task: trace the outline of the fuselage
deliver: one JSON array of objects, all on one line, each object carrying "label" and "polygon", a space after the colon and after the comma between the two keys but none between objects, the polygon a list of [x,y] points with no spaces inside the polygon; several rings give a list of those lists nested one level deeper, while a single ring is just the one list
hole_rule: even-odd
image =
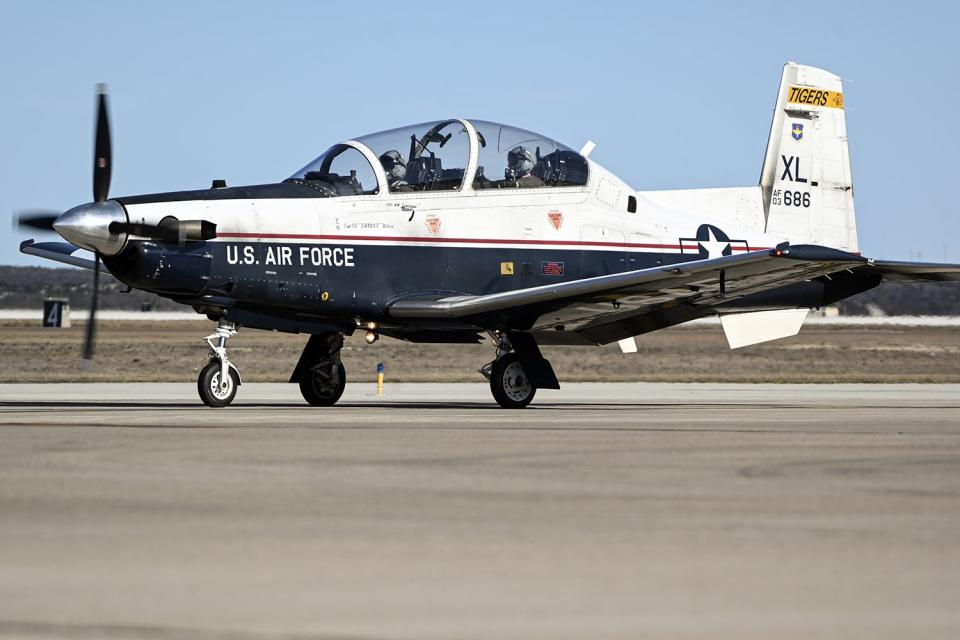
[{"label": "fuselage", "polygon": [[[135,286],[163,291],[221,292],[239,301],[294,308],[334,316],[354,316],[363,320],[381,320],[385,305],[396,297],[426,293],[485,294],[696,259],[775,246],[781,240],[718,223],[717,230],[698,240],[697,233],[705,219],[685,221],[685,214],[658,207],[592,162],[590,182],[586,186],[549,189],[469,191],[454,193],[406,193],[329,198],[297,197],[297,185],[218,189],[186,194],[119,198],[130,219],[154,224],[171,215],[181,219],[203,218],[217,224],[217,239],[184,248],[134,240],[125,251],[138,255],[138,267],[118,268],[118,275]],[[600,200],[593,182],[602,183],[612,194],[606,202]],[[625,203],[630,196],[638,200],[636,213],[628,213]]]},{"label": "fuselage", "polygon": [[[105,264],[119,279],[134,287],[155,292],[216,314],[218,309],[252,307],[271,314],[308,314],[343,326],[387,320],[387,306],[400,298],[434,295],[482,295],[773,247],[792,238],[767,233],[760,187],[697,192],[680,199],[636,191],[605,168],[566,147],[534,134],[489,123],[452,120],[434,124],[425,135],[414,125],[407,172],[431,170],[429,182],[397,187],[391,183],[380,136],[405,139],[406,129],[337,144],[289,180],[264,185],[217,188],[116,198],[129,223],[156,225],[166,218],[209,221],[216,225],[216,237],[202,242],[163,243],[131,236],[110,238],[111,251],[103,254]],[[511,136],[524,141],[511,149],[536,149],[536,178],[518,179],[489,180],[482,163],[494,163],[507,154],[493,154],[494,139]],[[442,166],[445,129],[460,134],[444,153],[461,153]],[[338,161],[352,153],[352,164],[338,167]]]}]

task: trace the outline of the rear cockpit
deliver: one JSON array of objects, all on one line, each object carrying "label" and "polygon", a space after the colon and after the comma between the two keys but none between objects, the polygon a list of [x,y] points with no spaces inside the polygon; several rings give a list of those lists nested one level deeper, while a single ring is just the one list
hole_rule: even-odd
[{"label": "rear cockpit", "polygon": [[586,159],[578,153],[556,141],[536,133],[496,123],[483,121],[472,121],[476,129],[479,146],[478,165],[472,183],[474,189],[530,188],[583,186],[587,184],[588,168]]},{"label": "rear cockpit", "polygon": [[309,186],[321,197],[359,196],[382,193],[484,191],[502,189],[517,189],[583,187],[588,183],[588,163],[582,155],[552,139],[532,132],[492,122],[455,119],[423,123],[372,134],[335,145],[284,182]]}]

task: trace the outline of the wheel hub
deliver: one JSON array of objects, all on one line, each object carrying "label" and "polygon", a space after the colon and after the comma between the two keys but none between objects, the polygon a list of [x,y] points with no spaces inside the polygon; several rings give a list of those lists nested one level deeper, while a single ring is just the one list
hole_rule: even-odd
[{"label": "wheel hub", "polygon": [[523,370],[521,363],[517,362],[513,362],[504,369],[503,380],[503,387],[505,392],[510,399],[518,402],[524,400],[530,393],[532,388]]},{"label": "wheel hub", "polygon": [[216,398],[221,400],[229,396],[232,389],[232,376],[228,375],[221,382],[221,375],[219,372],[212,375],[210,384],[211,392]]}]

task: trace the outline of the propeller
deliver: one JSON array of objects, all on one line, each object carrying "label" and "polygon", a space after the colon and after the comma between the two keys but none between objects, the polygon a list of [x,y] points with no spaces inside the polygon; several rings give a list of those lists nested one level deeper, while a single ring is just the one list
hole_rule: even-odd
[{"label": "propeller", "polygon": [[[93,175],[93,201],[104,202],[108,199],[112,172],[112,146],[107,101],[107,85],[99,82],[96,87],[97,97],[97,110]],[[93,284],[81,366],[86,369],[92,367],[95,346],[96,324],[96,315],[99,297],[100,253],[95,251]]]}]

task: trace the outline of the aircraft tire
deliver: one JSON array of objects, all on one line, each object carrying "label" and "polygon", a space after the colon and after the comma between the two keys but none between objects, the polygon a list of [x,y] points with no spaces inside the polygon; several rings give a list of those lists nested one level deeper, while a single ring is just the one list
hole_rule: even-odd
[{"label": "aircraft tire", "polygon": [[339,400],[345,390],[346,378],[345,366],[341,363],[336,363],[339,370],[338,382],[334,384],[330,381],[329,376],[322,376],[316,369],[299,382],[301,393],[307,403],[313,406],[332,406]]},{"label": "aircraft tire", "polygon": [[232,367],[228,367],[229,379],[224,387],[220,385],[221,363],[213,358],[201,371],[198,380],[198,393],[203,403],[208,406],[216,408],[228,406],[234,399],[240,383],[238,374]]},{"label": "aircraft tire", "polygon": [[518,354],[510,353],[496,360],[491,371],[490,380],[491,390],[494,398],[501,407],[511,409],[523,408],[530,404],[536,393],[536,389],[527,377],[523,370]]}]

